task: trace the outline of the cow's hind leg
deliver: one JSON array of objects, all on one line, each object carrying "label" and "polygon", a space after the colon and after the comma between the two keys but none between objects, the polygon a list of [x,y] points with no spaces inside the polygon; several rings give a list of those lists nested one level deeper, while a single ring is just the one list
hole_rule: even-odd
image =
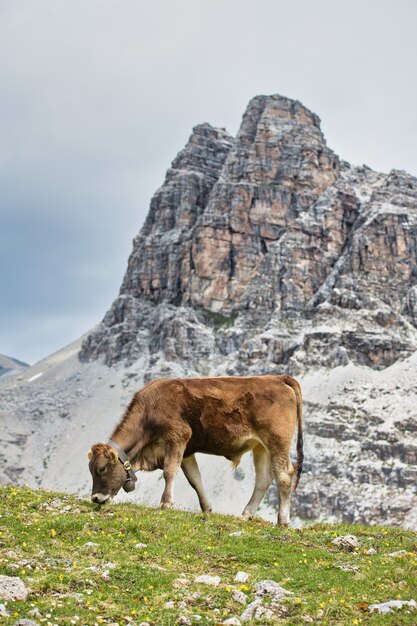
[{"label": "cow's hind leg", "polygon": [[197,493],[200,505],[202,511],[206,513],[211,511],[211,506],[206,496],[202,482],[200,471],[195,456],[192,455],[182,460],[181,467],[188,481]]},{"label": "cow's hind leg", "polygon": [[290,515],[291,488],[293,475],[295,470],[287,453],[280,455],[274,455],[271,459],[271,465],[278,489],[279,497],[279,506],[277,523],[284,526],[289,525]]},{"label": "cow's hind leg", "polygon": [[253,460],[256,474],[254,490],[251,497],[242,514],[245,520],[254,516],[273,479],[273,475],[271,469],[269,454],[262,444],[258,444],[253,450]]}]

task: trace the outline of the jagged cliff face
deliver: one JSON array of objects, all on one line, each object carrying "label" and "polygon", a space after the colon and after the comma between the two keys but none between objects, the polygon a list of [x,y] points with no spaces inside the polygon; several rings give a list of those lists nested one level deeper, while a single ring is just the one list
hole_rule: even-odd
[{"label": "jagged cliff face", "polygon": [[185,149],[176,157],[161,188],[155,193],[145,225],[136,239],[119,296],[98,329],[84,343],[80,358],[86,360],[103,356],[108,364],[124,359],[130,362],[147,352],[155,376],[159,359],[162,372],[173,362],[183,361],[185,371],[228,373],[286,371],[297,374],[311,368],[357,363],[381,369],[412,353],[417,348],[417,180],[400,171],[381,175],[365,167],[355,168],[342,161],[326,146],[317,117],[298,102],[278,96],[259,96],[249,104],[236,139],[206,124],[196,127]]},{"label": "jagged cliff face", "polygon": [[417,388],[413,381],[417,351],[417,179],[398,170],[385,175],[341,161],[326,145],[317,117],[299,103],[279,96],[261,97],[251,100],[236,138],[206,124],[196,127],[186,147],[174,161],[161,188],[155,194],[144,226],[136,239],[120,293],[102,322],[84,342],[79,356],[83,362],[103,360],[109,365],[120,363],[139,371],[129,373],[131,385],[161,376],[211,375],[286,372],[298,376],[305,392],[306,469],[294,507],[299,515],[313,519],[318,516],[369,523],[386,522],[417,527],[417,457],[415,407]]}]

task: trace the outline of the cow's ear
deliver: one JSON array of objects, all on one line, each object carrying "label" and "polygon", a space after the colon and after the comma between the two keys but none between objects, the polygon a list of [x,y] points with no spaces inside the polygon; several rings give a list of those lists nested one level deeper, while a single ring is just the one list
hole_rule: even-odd
[{"label": "cow's ear", "polygon": [[109,449],[110,459],[113,464],[116,464],[118,460],[118,454],[114,449],[110,447]]},{"label": "cow's ear", "polygon": [[91,460],[93,455],[93,452],[91,448],[90,449],[88,452],[88,459]]}]

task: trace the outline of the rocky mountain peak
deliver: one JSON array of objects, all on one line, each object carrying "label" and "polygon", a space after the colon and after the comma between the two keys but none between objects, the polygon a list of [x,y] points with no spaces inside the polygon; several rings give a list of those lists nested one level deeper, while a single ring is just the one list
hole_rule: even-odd
[{"label": "rocky mountain peak", "polygon": [[190,244],[191,235],[197,221],[205,209],[210,192],[218,178],[233,141],[225,130],[214,128],[208,124],[202,124],[195,127],[187,145],[176,157],[167,173],[164,184],[154,195],[145,224],[135,242],[121,290],[121,295],[141,296],[159,301],[163,300],[177,304],[181,303],[183,299],[182,277]]},{"label": "rocky mountain peak", "polygon": [[107,363],[138,358],[138,354],[147,354],[153,364],[156,358],[199,373],[212,366],[215,372],[289,371],[295,374],[316,367],[328,367],[353,362],[381,369],[412,353],[417,346],[415,322],[417,318],[417,179],[396,169],[387,175],[343,162],[327,147],[317,116],[297,101],[275,95],[255,97],[248,105],[235,140],[224,130],[204,124],[195,127],[186,147],[176,156],[161,188],[154,194],[146,222],[135,240],[120,294],[101,324],[82,345],[81,360],[103,357]]},{"label": "rocky mountain peak", "polygon": [[208,178],[212,177],[216,181],[219,174],[219,160],[223,164],[222,153],[227,154],[230,149],[233,138],[229,135],[225,129],[216,128],[207,123],[203,123],[194,127],[188,142],[184,149],[180,152],[174,160],[170,169],[167,174],[167,178],[177,170],[184,170],[197,172]]},{"label": "rocky mountain peak", "polygon": [[[222,174],[227,182],[244,182],[258,184],[273,184],[282,186],[290,191],[294,191],[304,184],[310,182],[308,176],[314,174],[316,184],[325,189],[335,178],[333,170],[337,169],[337,159],[326,146],[325,140],[321,132],[319,118],[299,102],[277,95],[271,96],[258,96],[251,100],[244,115],[233,149]],[[324,173],[329,170],[327,177]]]}]

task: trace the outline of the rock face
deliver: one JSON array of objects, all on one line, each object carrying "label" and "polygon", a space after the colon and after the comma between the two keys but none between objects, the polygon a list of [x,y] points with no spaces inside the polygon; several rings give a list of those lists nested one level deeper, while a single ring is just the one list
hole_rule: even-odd
[{"label": "rock face", "polygon": [[288,372],[296,374],[315,367],[334,367],[352,362],[380,370],[413,353],[417,346],[417,180],[401,171],[379,174],[364,166],[357,169],[342,161],[328,148],[320,129],[319,118],[298,102],[278,96],[258,96],[250,102],[236,139],[206,124],[196,127],[185,149],[175,159],[163,185],[154,196],[145,225],[136,239],[120,293],[101,325],[85,341],[80,355],[83,362],[103,356],[108,365],[124,359],[131,363],[140,355],[148,354],[153,376],[168,369],[170,362],[182,363],[185,371],[228,373]]},{"label": "rock face", "polygon": [[[83,340],[79,363],[44,364],[30,370],[22,383],[3,381],[4,414],[12,425],[3,436],[0,475],[55,488],[54,477],[59,475],[61,489],[89,485],[89,477],[78,468],[93,439],[99,437],[105,423],[107,437],[123,405],[143,383],[160,376],[256,374],[289,372],[300,380],[304,394],[305,432],[305,470],[293,502],[293,511],[303,518],[397,524],[417,528],[416,366],[417,359],[417,179],[399,170],[385,175],[341,161],[326,145],[317,116],[298,102],[279,96],[258,96],[250,102],[236,138],[205,123],[194,128],[190,140],[171,165],[162,187],[155,193],[146,222],[135,241],[120,292],[101,324]],[[202,460],[202,474],[214,503],[222,498],[222,511],[239,513],[252,488],[253,473],[246,459],[235,474],[236,486],[216,459]],[[141,490],[152,498],[159,482],[141,478]],[[271,487],[266,506],[276,505],[276,491]],[[27,452],[46,445],[45,458]]]}]

